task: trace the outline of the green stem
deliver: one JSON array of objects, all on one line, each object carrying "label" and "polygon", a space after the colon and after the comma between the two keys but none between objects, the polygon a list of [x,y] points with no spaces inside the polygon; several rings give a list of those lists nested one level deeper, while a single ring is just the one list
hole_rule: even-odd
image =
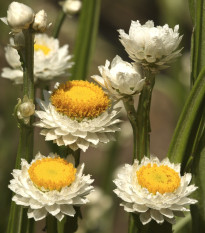
[{"label": "green stem", "polygon": [[73,154],[75,161],[75,167],[79,167],[78,166],[80,163],[80,155],[81,151],[82,150],[78,149],[77,150],[73,152]]},{"label": "green stem", "polygon": [[53,32],[53,36],[54,38],[58,38],[61,28],[65,19],[66,15],[63,11],[60,11],[60,12],[56,20]]},{"label": "green stem", "polygon": [[137,124],[136,117],[137,119],[136,111],[134,107],[134,100],[132,96],[128,96],[124,98],[123,97],[123,101],[127,114],[128,118],[132,127],[133,133],[133,163],[136,158],[137,156]]},{"label": "green stem", "polygon": [[55,217],[49,214],[46,218],[46,232],[49,233],[56,233],[57,231],[57,222]]},{"label": "green stem", "polygon": [[[66,216],[64,217],[63,221],[59,222],[57,222],[57,227],[58,231],[55,232],[62,233],[73,233],[77,231],[78,225],[78,217],[80,217],[81,216],[80,207],[75,207],[76,213],[74,217]],[[80,156],[81,150],[79,149],[75,150],[77,151],[68,150],[70,149],[66,150],[73,154],[73,156],[75,160],[75,167],[79,167],[78,166],[80,163]],[[53,233],[55,233],[54,232],[50,232]],[[53,221],[55,221],[54,219]]]},{"label": "green stem", "polygon": [[144,70],[144,76],[146,77],[146,81],[143,89],[139,97],[139,100],[137,112],[137,119],[136,117],[137,123],[137,157],[139,161],[145,156],[149,157],[150,155],[150,134],[151,130],[150,121],[150,110],[151,102],[152,92],[155,82],[155,78],[154,74],[146,70]]},{"label": "green stem", "polygon": [[[23,89],[23,95],[27,95],[29,99],[34,99],[34,89],[33,66],[33,60],[34,48],[33,50],[34,42],[34,36],[31,30],[29,28],[28,30],[24,30],[25,44],[23,52],[23,78],[24,82]],[[15,170],[20,168],[21,159],[23,158],[29,161],[33,158],[33,128],[32,124],[34,119],[31,116],[30,124],[26,125],[22,124],[19,125],[20,129],[20,138],[19,142],[17,155],[16,159]],[[12,201],[10,212],[8,225],[7,229],[7,233],[23,233],[27,231],[27,227],[23,227],[23,225],[27,226],[28,219],[25,213],[26,209],[23,210],[22,206],[18,206]]]}]

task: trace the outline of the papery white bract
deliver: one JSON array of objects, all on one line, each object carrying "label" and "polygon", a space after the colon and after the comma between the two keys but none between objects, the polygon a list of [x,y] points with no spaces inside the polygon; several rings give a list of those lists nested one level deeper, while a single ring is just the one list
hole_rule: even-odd
[{"label": "papery white bract", "polygon": [[[51,80],[56,77],[64,75],[73,64],[70,60],[72,56],[69,53],[68,49],[68,45],[61,46],[60,48],[58,39],[52,38],[54,37],[49,37],[45,34],[36,34],[35,38],[34,51],[34,77],[35,81],[40,80],[47,81]],[[19,84],[23,83],[23,72],[20,61],[20,58],[16,49],[12,48],[10,45],[5,48],[5,53],[6,59],[9,64],[12,68],[7,67],[3,68],[1,76],[8,79],[12,80],[15,84]],[[11,38],[12,47],[14,44]]]},{"label": "papery white bract", "polygon": [[142,26],[138,20],[133,22],[132,20],[128,35],[121,28],[119,31],[120,36],[120,40],[131,59],[138,63],[142,64],[143,66],[147,66],[154,71],[166,68],[168,63],[172,61],[177,57],[181,55],[180,50],[176,50],[182,38],[178,33],[179,27],[177,24],[172,30],[166,23],[163,27],[161,26],[154,27],[153,21],[148,21]]},{"label": "papery white bract", "polygon": [[66,1],[62,1],[58,3],[62,6],[64,12],[69,15],[73,15],[80,11],[80,10],[82,6],[82,2],[79,0],[64,0]]},{"label": "papery white bract", "polygon": [[142,89],[145,82],[145,78],[142,78],[139,70],[137,66],[124,61],[118,56],[116,56],[111,63],[107,60],[105,64],[105,66],[100,66],[98,67],[101,74],[101,76],[95,75],[91,77],[97,82],[113,97],[118,99],[124,97],[122,96],[130,95],[134,95],[139,93]]},{"label": "papery white bract", "polygon": [[28,29],[31,23],[33,22],[34,18],[34,12],[31,8],[24,4],[17,2],[12,2],[9,6],[7,12],[7,17],[5,18],[1,18],[2,21],[10,26],[14,32],[18,32],[22,30],[23,29]]},{"label": "papery white bract", "polygon": [[[186,206],[198,202],[194,199],[188,198],[189,195],[197,189],[197,187],[189,184],[191,180],[191,175],[189,172],[183,176],[180,175],[180,165],[171,163],[168,158],[167,158],[160,162],[157,157],[152,157],[150,158],[144,157],[139,165],[139,160],[135,160],[133,165],[126,164],[126,165],[118,170],[117,176],[114,182],[117,187],[114,191],[123,202],[121,204],[124,208],[125,211],[139,214],[142,223],[146,224],[153,219],[158,223],[163,223],[165,220],[173,224],[175,223],[175,216],[183,216],[183,211],[190,211]],[[147,177],[152,177],[152,180],[147,181]],[[155,172],[148,170],[151,169],[156,169]],[[142,176],[142,170],[146,176]],[[174,182],[177,176],[178,181]],[[168,171],[171,173],[167,176]],[[144,171],[147,169],[148,172]]]},{"label": "papery white bract", "polygon": [[[74,206],[78,206],[86,204],[88,201],[87,196],[94,188],[90,185],[93,181],[90,177],[90,175],[83,175],[84,164],[79,165],[76,172],[75,176],[75,180],[68,186],[63,187],[59,190],[45,190],[41,187],[37,187],[30,177],[29,170],[34,163],[44,160],[52,158],[60,158],[55,154],[50,154],[46,157],[38,153],[33,161],[29,164],[26,160],[22,159],[21,164],[21,170],[16,169],[12,171],[13,178],[10,182],[9,187],[15,194],[12,199],[16,204],[21,206],[28,207],[28,218],[33,218],[37,221],[45,218],[48,213],[56,217],[60,221],[63,219],[64,215],[73,216],[75,215],[75,211]],[[48,177],[52,182],[53,176],[55,179],[55,175]],[[70,156],[68,156],[67,161],[71,164]],[[38,175],[41,176],[41,174]]]},{"label": "papery white bract", "polygon": [[[116,109],[112,107],[110,107],[99,115],[92,118],[88,117],[84,117],[79,120],[78,118],[72,117],[67,116],[67,115],[57,111],[56,107],[51,104],[50,97],[51,95],[45,91],[44,94],[44,100],[38,100],[39,105],[42,110],[40,111],[36,111],[36,116],[40,118],[40,121],[35,123],[36,126],[43,128],[41,134],[45,136],[45,140],[51,140],[59,146],[65,145],[70,147],[71,149],[76,150],[79,148],[85,151],[91,146],[95,147],[100,144],[109,142],[110,140],[114,140],[114,133],[120,130],[117,124],[121,121],[118,119],[116,119],[120,109]],[[87,96],[87,100],[80,99],[79,101],[83,102],[84,109],[78,111],[81,113],[87,113],[92,106],[92,103],[86,111],[86,102],[89,103],[90,91]],[[72,99],[75,103],[77,100],[82,97],[77,92],[76,94],[76,98]],[[80,83],[83,87],[85,81],[71,81],[74,83]],[[68,110],[79,107],[78,102],[75,106],[71,104],[70,108]],[[85,87],[85,90],[81,91],[81,94],[85,93],[91,89]],[[61,101],[66,101],[66,97],[62,96]],[[96,94],[95,100],[98,101],[98,94]],[[62,107],[59,107],[60,110]],[[69,88],[66,89],[69,90]]]},{"label": "papery white bract", "polygon": [[41,32],[44,32],[47,28],[48,27],[47,22],[47,13],[43,10],[41,10],[35,14],[35,16],[34,21],[32,26],[34,30]]}]

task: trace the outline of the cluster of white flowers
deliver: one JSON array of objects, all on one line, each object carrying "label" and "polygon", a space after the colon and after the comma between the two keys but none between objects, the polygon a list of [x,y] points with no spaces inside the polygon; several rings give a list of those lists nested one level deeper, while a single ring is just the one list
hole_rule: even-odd
[{"label": "cluster of white flowers", "polygon": [[[16,116],[27,124],[34,113],[40,119],[33,125],[42,128],[41,135],[45,136],[45,141],[52,141],[59,146],[68,146],[74,151],[80,149],[85,152],[90,146],[95,147],[100,144],[115,140],[114,133],[120,129],[117,125],[121,122],[117,117],[121,109],[116,107],[114,100],[118,100],[138,94],[142,91],[147,79],[142,74],[141,69],[147,69],[152,72],[165,68],[167,64],[180,55],[180,51],[177,48],[182,38],[178,32],[179,27],[175,26],[174,30],[167,25],[155,27],[153,22],[149,21],[144,25],[133,21],[128,34],[119,29],[120,40],[133,62],[129,63],[116,56],[111,63],[107,60],[104,66],[98,66],[101,76],[93,74],[92,78],[101,85],[104,89],[93,83],[80,80],[71,81],[61,84],[56,84],[52,92],[44,91],[44,100],[37,100],[41,110],[36,111],[32,100],[25,96],[23,102],[19,102]],[[93,189],[91,185],[93,181],[89,175],[83,175],[84,164],[80,164],[76,169],[72,155],[64,159],[55,154],[50,154],[46,157],[38,153],[30,164],[22,158],[21,169],[15,169],[12,174],[13,178],[10,182],[9,188],[15,193],[12,199],[17,204],[28,208],[28,218],[33,218],[37,221],[45,218],[48,213],[54,216],[61,221],[65,215],[74,216],[76,212],[74,207],[85,204],[94,199],[99,206],[90,211],[91,222],[96,221],[101,217],[98,207],[106,211],[110,208],[111,203],[110,199],[102,199],[102,195],[90,194]],[[122,200],[122,205],[125,211],[138,214],[142,223],[147,225],[152,219],[161,224],[165,220],[173,224],[176,216],[182,215],[182,211],[189,211],[186,206],[197,202],[193,199],[187,197],[197,188],[193,185],[189,185],[191,178],[191,174],[180,175],[180,165],[171,164],[167,158],[161,162],[155,157],[143,158],[142,162],[135,160],[133,165],[126,165],[118,171],[117,177],[114,181],[117,187],[114,191]],[[21,3],[13,2],[9,5],[6,18],[0,19],[10,26],[16,37],[10,41],[10,45],[5,48],[5,57],[11,68],[7,67],[3,68],[2,77],[12,80],[17,84],[23,84],[23,71],[18,52],[15,48],[25,43],[22,31],[31,28],[40,34],[35,34],[34,55],[34,81],[42,80],[47,81],[64,74],[72,66],[71,57],[68,53],[68,45],[60,47],[57,39],[42,34],[48,27],[46,11],[42,10],[35,14],[31,8]],[[79,11],[82,5],[80,0],[68,0],[60,3],[64,12],[71,15]]]}]

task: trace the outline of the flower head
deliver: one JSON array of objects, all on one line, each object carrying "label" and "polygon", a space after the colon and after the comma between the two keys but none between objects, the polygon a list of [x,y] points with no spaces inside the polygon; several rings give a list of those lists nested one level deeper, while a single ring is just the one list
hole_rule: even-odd
[{"label": "flower head", "polygon": [[92,76],[92,78],[108,91],[109,94],[115,98],[121,98],[126,95],[134,95],[140,92],[142,89],[146,79],[142,79],[141,75],[137,67],[137,66],[131,64],[122,60],[119,56],[116,56],[111,63],[107,60],[105,64],[105,66],[100,66],[98,67],[102,77],[97,75]]},{"label": "flower head", "polygon": [[167,64],[180,55],[180,50],[176,50],[182,38],[178,32],[179,27],[177,24],[174,28],[174,30],[170,28],[167,24],[162,27],[160,26],[154,27],[153,21],[148,21],[142,26],[138,20],[136,21],[132,21],[129,31],[129,34],[125,34],[124,30],[119,29],[120,40],[131,59],[138,63],[142,64],[143,66],[147,66],[154,71],[158,69],[163,69],[167,67]]},{"label": "flower head", "polygon": [[34,30],[41,32],[44,32],[47,28],[48,27],[47,22],[47,14],[44,10],[40,10],[40,11],[36,13],[33,24],[32,26]]},{"label": "flower head", "polygon": [[79,148],[86,152],[89,146],[96,146],[100,143],[106,143],[114,139],[113,136],[114,132],[120,129],[115,125],[121,121],[115,118],[120,110],[115,108],[114,110],[108,97],[99,86],[96,85],[87,81],[75,81],[69,81],[59,86],[50,94],[48,92],[44,92],[45,101],[39,100],[38,101],[42,111],[36,111],[36,115],[41,119],[35,125],[42,128],[41,134],[45,136],[45,140],[52,140],[60,146],[64,145],[69,147],[74,150]]},{"label": "flower head", "polygon": [[185,206],[196,203],[197,201],[188,197],[191,193],[195,191],[197,187],[189,184],[191,180],[191,175],[189,172],[183,176],[180,175],[180,164],[175,165],[169,162],[167,158],[160,162],[157,157],[152,157],[150,158],[144,157],[139,165],[139,160],[135,160],[132,166],[127,164],[119,170],[117,177],[114,181],[117,187],[114,191],[123,201],[121,205],[125,208],[123,209],[128,212],[139,213],[141,222],[145,225],[153,219],[158,223],[163,223],[165,220],[173,224],[175,223],[175,215],[179,216],[183,216],[182,211],[190,211]]},{"label": "flower head", "polygon": [[47,158],[39,153],[38,153],[33,161],[29,164],[26,160],[22,159],[21,166],[21,170],[13,170],[12,174],[14,178],[10,181],[9,187],[15,194],[12,199],[18,205],[29,207],[28,214],[28,218],[33,218],[37,221],[46,217],[47,213],[49,213],[54,216],[60,221],[63,219],[64,215],[73,216],[75,215],[75,209],[72,207],[88,203],[87,195],[92,191],[93,187],[89,185],[94,181],[90,177],[90,175],[83,175],[84,164],[79,165],[76,169],[69,155],[66,160],[54,154],[50,154]]},{"label": "flower head", "polygon": [[63,10],[66,14],[73,15],[79,12],[82,6],[82,2],[79,0],[65,0],[67,1],[63,1],[59,3],[62,6]]},{"label": "flower head", "polygon": [[22,30],[23,29],[28,29],[34,19],[34,13],[32,9],[26,5],[18,2],[12,2],[9,6],[7,12],[7,17],[5,18],[1,18],[2,21],[10,26],[14,32],[18,32]]},{"label": "flower head", "polygon": [[[47,81],[51,80],[55,77],[63,76],[67,71],[74,64],[70,61],[71,57],[68,52],[68,45],[66,45],[59,47],[59,40],[52,37],[49,37],[45,34],[35,34],[34,55],[34,75],[35,81],[40,80]],[[6,59],[11,67],[7,67],[3,68],[1,76],[8,79],[12,80],[16,84],[23,84],[23,72],[20,61],[20,58],[16,49],[15,49],[9,45],[5,49],[5,53]],[[13,44],[12,39],[11,40],[11,44]]]}]

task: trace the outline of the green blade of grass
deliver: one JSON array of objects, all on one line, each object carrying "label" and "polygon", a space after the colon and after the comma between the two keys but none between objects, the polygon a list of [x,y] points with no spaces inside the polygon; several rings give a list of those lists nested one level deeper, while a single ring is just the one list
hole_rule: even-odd
[{"label": "green blade of grass", "polygon": [[71,79],[73,80],[80,79],[85,80],[88,73],[89,65],[91,61],[92,55],[95,45],[96,38],[98,27],[99,18],[100,10],[100,6],[101,0],[84,0],[80,17],[79,27],[78,29],[76,43],[74,53],[74,60],[75,64],[72,70],[72,74]]}]

